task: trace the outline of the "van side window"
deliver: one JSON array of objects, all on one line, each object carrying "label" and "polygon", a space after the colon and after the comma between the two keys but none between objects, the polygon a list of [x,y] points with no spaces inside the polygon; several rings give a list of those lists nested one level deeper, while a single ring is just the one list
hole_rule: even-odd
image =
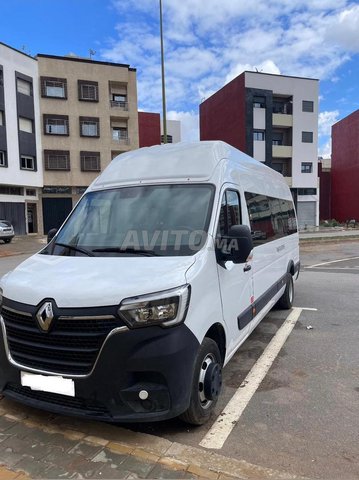
[{"label": "van side window", "polygon": [[288,200],[284,200],[280,199],[281,208],[283,223],[284,235],[289,235],[297,232],[297,223],[294,209],[293,202],[292,202]]},{"label": "van side window", "polygon": [[297,232],[297,226],[294,209],[293,202],[260,194],[245,192],[245,197],[247,205],[254,245],[260,245],[285,236]]},{"label": "van side window", "polygon": [[221,205],[217,234],[221,236],[227,235],[231,226],[241,224],[241,217],[240,200],[238,192],[233,190],[226,190],[223,195]]},{"label": "van side window", "polygon": [[272,220],[272,212],[269,198],[264,195],[246,192],[245,194],[253,239],[255,246],[272,240],[275,235]]}]

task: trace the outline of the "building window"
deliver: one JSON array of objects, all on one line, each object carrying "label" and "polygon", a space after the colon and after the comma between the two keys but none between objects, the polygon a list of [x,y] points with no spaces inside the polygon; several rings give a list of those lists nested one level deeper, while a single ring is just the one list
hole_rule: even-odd
[{"label": "building window", "polygon": [[30,82],[17,78],[16,83],[17,81],[17,92],[25,95],[30,96],[32,95],[32,86],[31,82]]},{"label": "building window", "polygon": [[263,131],[253,131],[253,140],[256,141],[265,141],[265,132]]},{"label": "building window", "polygon": [[100,152],[86,152],[82,151],[81,153],[80,151],[81,171],[97,172],[101,171],[100,158]]},{"label": "building window", "polygon": [[7,161],[6,152],[4,151],[0,151],[0,167],[7,167]]},{"label": "building window", "polygon": [[112,136],[113,140],[118,142],[122,144],[128,144],[128,132],[127,127],[112,127]]},{"label": "building window", "polygon": [[302,131],[302,142],[305,143],[313,143],[313,132],[308,132]]},{"label": "building window", "polygon": [[1,67],[0,68],[0,86],[3,86],[3,71]]},{"label": "building window", "polygon": [[44,150],[45,168],[45,170],[70,171],[70,151],[52,150]]},{"label": "building window", "polygon": [[0,110],[0,126],[4,126],[5,123],[4,112]]},{"label": "building window", "polygon": [[120,107],[125,110],[128,110],[127,94],[123,94],[113,93],[112,95],[111,106],[118,107]]},{"label": "building window", "polygon": [[36,189],[26,189],[26,196],[36,196]]},{"label": "building window", "polygon": [[44,133],[48,135],[64,135],[69,136],[69,127],[68,116],[56,115],[44,115]]},{"label": "building window", "polygon": [[312,162],[302,162],[301,165],[301,173],[312,173],[313,169],[313,165]]},{"label": "building window", "polygon": [[278,146],[283,145],[283,133],[279,133],[273,132],[272,139],[272,145]]},{"label": "building window", "polygon": [[254,96],[253,99],[253,107],[256,108],[265,108],[266,104],[266,100],[264,96]]},{"label": "building window", "polygon": [[45,77],[41,77],[41,97],[48,97],[53,98],[66,99],[67,97],[67,80],[62,78]]},{"label": "building window", "polygon": [[[167,143],[173,143],[173,137],[172,135],[168,135],[167,133]],[[163,145],[164,141],[164,135],[161,135],[161,142]]]},{"label": "building window", "polygon": [[93,137],[98,137],[100,136],[99,125],[99,118],[97,117],[80,117],[80,136]]},{"label": "building window", "polygon": [[19,117],[19,130],[23,132],[29,133],[33,133],[33,121],[30,119],[25,118],[23,117]]},{"label": "building window", "polygon": [[317,193],[317,189],[315,188],[298,188],[298,195],[316,195]]},{"label": "building window", "polygon": [[98,82],[86,81],[82,80],[78,80],[78,96],[79,100],[84,101],[90,101],[97,102],[98,100]]},{"label": "building window", "polygon": [[282,163],[272,163],[272,169],[282,174],[283,174],[284,168],[284,164]]},{"label": "building window", "polygon": [[34,171],[35,169],[35,157],[31,156],[21,155],[20,160],[20,168],[23,170],[30,170]]},{"label": "building window", "polygon": [[314,103],[313,101],[309,101],[303,100],[302,103],[302,111],[305,112],[313,112],[314,110]]},{"label": "building window", "polygon": [[19,187],[5,186],[0,186],[0,194],[9,195],[15,195],[22,196],[23,194],[23,188]]}]

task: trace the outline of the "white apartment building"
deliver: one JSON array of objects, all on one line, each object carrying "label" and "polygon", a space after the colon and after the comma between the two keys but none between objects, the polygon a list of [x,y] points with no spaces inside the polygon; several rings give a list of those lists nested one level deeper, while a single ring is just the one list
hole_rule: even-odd
[{"label": "white apartment building", "polygon": [[200,105],[200,130],[201,140],[224,140],[284,175],[291,189],[297,208],[298,221],[300,228],[319,224],[319,191],[317,154],[318,122],[318,80],[305,78],[246,71],[227,84]]},{"label": "white apartment building", "polygon": [[8,220],[13,224],[16,234],[36,233],[38,229],[38,215],[39,189],[43,184],[43,174],[41,148],[40,116],[39,109],[38,64],[36,59],[0,42],[0,218]]},{"label": "white apartment building", "polygon": [[[181,142],[181,121],[177,120],[166,120],[167,134],[167,143],[177,143]],[[161,120],[161,143],[163,143],[163,123]]]}]

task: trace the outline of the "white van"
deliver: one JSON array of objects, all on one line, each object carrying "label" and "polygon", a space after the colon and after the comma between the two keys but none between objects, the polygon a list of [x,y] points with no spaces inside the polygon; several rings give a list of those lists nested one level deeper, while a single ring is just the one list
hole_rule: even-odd
[{"label": "white van", "polygon": [[0,392],[9,398],[47,410],[109,421],[125,422],[162,420],[177,416],[192,424],[202,424],[209,418],[221,390],[221,370],[260,321],[277,302],[284,308],[290,308],[293,300],[293,280],[299,275],[299,260],[297,223],[291,194],[283,176],[223,142],[197,142],[144,148],[118,156],[91,185],[61,228],[44,249],[3,277],[0,283],[1,307]]}]

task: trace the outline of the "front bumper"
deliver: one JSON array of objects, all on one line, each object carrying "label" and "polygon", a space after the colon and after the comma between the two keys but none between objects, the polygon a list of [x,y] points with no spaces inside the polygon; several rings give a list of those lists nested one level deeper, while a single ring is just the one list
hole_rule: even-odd
[{"label": "front bumper", "polygon": [[[10,363],[4,347],[3,328],[1,332],[0,345],[0,392],[7,397],[31,406],[58,413],[114,422],[142,422],[163,420],[177,416],[185,411],[189,404],[194,364],[199,345],[198,341],[191,331],[184,324],[173,328],[147,327],[111,335],[104,344],[93,371],[83,378],[74,378],[75,386],[75,397],[31,390],[30,388],[21,386],[20,371],[26,370]],[[145,389],[149,394],[147,400],[141,400],[138,393]]]},{"label": "front bumper", "polygon": [[1,231],[0,234],[0,240],[5,240],[14,238],[14,232],[7,232]]}]

